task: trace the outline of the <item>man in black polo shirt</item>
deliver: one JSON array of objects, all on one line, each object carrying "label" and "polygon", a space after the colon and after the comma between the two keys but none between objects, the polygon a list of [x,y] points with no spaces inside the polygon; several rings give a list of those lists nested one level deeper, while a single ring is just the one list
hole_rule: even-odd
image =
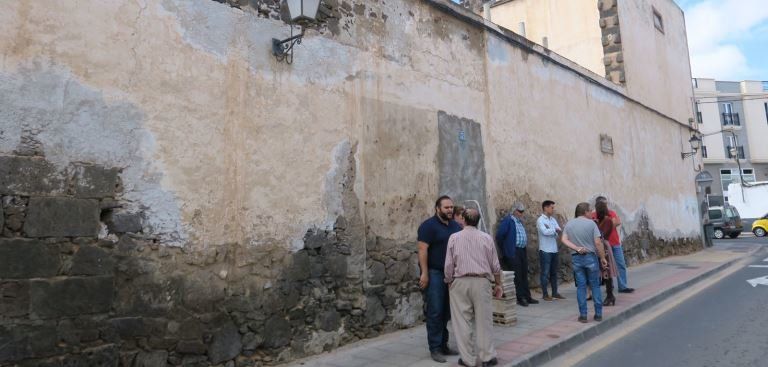
[{"label": "man in black polo shirt", "polygon": [[444,281],[444,267],[449,236],[455,233],[461,231],[461,227],[453,220],[453,200],[447,196],[442,196],[436,200],[435,209],[435,215],[422,223],[418,229],[418,249],[420,272],[419,286],[424,291],[426,307],[426,322],[428,343],[432,359],[437,362],[446,363],[445,355],[457,355],[458,353],[448,348],[448,335],[447,324],[450,314],[448,295],[448,288]]}]

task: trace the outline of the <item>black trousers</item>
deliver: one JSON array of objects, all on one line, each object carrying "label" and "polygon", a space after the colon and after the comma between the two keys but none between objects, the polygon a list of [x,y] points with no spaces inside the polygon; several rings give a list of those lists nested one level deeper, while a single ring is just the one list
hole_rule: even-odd
[{"label": "black trousers", "polygon": [[515,254],[514,258],[504,257],[504,259],[507,264],[515,273],[515,277],[514,279],[516,291],[516,296],[517,300],[531,300],[531,294],[529,289],[528,276],[528,260],[526,248],[521,248],[517,247],[515,250]]}]

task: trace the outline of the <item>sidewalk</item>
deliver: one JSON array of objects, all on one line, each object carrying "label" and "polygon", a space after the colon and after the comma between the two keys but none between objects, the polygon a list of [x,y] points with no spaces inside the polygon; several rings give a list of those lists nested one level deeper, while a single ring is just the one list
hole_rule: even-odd
[{"label": "sidewalk", "polygon": [[[616,306],[604,307],[604,321],[592,322],[593,304],[589,302],[590,322],[586,324],[577,322],[578,312],[575,287],[571,284],[562,284],[559,290],[568,300],[545,302],[527,307],[517,307],[518,324],[510,327],[494,326],[495,342],[500,366],[533,366],[545,363],[610,328],[662,301],[691,285],[728,267],[759,248],[755,246],[745,245],[726,248],[713,247],[691,255],[667,258],[629,268],[629,284],[637,290],[631,294],[617,294]],[[448,363],[441,364],[431,360],[426,345],[426,328],[422,325],[414,328],[355,343],[328,353],[293,362],[284,366],[299,367],[390,367],[394,366],[413,367],[440,367],[457,366],[458,357],[449,358]],[[540,299],[540,294],[534,294],[534,298]]]}]

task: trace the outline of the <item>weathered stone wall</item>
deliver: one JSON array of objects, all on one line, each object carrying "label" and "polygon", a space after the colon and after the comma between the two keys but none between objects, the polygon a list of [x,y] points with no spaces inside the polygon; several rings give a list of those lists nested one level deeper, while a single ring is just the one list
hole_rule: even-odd
[{"label": "weathered stone wall", "polygon": [[[327,2],[323,26],[306,34],[292,65],[277,62],[270,53],[270,40],[291,34],[275,2],[230,2],[165,0],[89,2],[0,1],[0,184],[2,200],[2,252],[14,265],[3,264],[0,363],[11,365],[152,365],[271,364],[332,349],[342,344],[419,323],[423,304],[416,286],[416,227],[433,212],[433,203],[443,186],[479,202],[491,230],[500,212],[518,199],[527,202],[533,220],[540,200],[557,200],[564,221],[577,202],[605,193],[625,220],[625,239],[638,238],[637,260],[688,249],[699,228],[692,172],[678,154],[687,137],[684,125],[627,96],[623,90],[557,55],[490,24],[460,6],[445,1]],[[596,137],[607,132],[614,137],[615,155],[600,154]],[[466,156],[445,150],[472,147]],[[450,158],[464,159],[453,168]]]},{"label": "weathered stone wall", "polygon": [[[163,246],[157,239],[142,232],[142,213],[124,213],[119,169],[79,163],[60,172],[42,156],[0,155],[3,232],[0,238],[0,365],[43,365],[158,366],[163,365],[206,366],[235,361],[237,366],[268,364],[326,351],[345,343],[417,323],[421,313],[421,296],[411,278],[417,263],[414,251],[384,240],[370,245],[366,259],[356,255],[363,241],[361,223],[356,208],[346,208],[353,218],[338,217],[333,230],[311,230],[304,239],[305,248],[294,253],[282,248],[246,248],[238,244],[228,244],[204,251]],[[356,257],[367,263],[366,287],[362,287],[363,275],[349,260]],[[344,184],[355,181],[352,168],[345,173]]]}]

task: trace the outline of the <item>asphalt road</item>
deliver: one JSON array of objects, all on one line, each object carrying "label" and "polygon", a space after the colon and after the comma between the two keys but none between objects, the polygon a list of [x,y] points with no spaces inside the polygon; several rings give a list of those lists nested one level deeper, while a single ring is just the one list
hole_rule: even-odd
[{"label": "asphalt road", "polygon": [[[751,286],[746,280],[768,276],[768,267],[744,267],[709,287],[615,342],[596,352],[576,366],[585,367],[618,366],[624,367],[671,366],[677,367],[768,366],[768,285]],[[751,244],[758,244],[765,247],[751,258],[750,264],[768,266],[768,238],[741,237],[734,240],[715,240],[715,246],[738,248]]]}]

